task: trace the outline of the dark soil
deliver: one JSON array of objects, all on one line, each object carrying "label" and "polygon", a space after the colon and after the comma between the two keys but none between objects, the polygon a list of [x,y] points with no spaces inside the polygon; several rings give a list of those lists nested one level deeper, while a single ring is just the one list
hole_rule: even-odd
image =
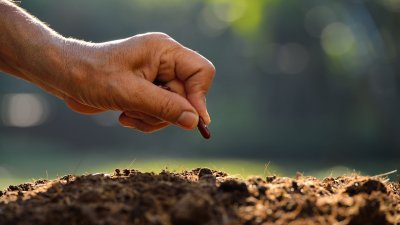
[{"label": "dark soil", "polygon": [[42,180],[10,187],[6,190],[0,192],[0,225],[46,224],[87,225],[96,224],[109,225],[122,224],[185,225],[264,224],[290,225],[308,224],[373,225],[398,224],[400,220],[400,184],[391,182],[379,177],[350,176],[333,178],[329,177],[321,181],[315,178],[299,175],[295,178],[269,176],[265,178],[252,178],[245,181],[233,178],[222,172],[204,168],[178,173],[164,171],[159,174],[141,172],[134,170],[116,170],[115,175],[97,174],[78,176],[69,175],[52,181]]}]

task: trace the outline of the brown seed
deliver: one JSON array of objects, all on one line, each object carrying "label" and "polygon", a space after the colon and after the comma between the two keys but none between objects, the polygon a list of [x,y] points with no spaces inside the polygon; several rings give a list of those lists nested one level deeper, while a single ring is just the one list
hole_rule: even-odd
[{"label": "brown seed", "polygon": [[201,135],[206,139],[210,139],[211,135],[210,132],[205,124],[203,119],[200,117],[199,116],[199,121],[197,126],[199,131],[200,131]]}]

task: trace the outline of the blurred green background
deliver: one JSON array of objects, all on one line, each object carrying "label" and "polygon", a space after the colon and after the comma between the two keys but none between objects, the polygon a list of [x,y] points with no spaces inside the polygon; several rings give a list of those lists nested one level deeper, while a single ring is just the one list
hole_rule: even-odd
[{"label": "blurred green background", "polygon": [[355,171],[371,175],[398,169],[400,161],[400,0],[365,1],[361,0],[343,1],[314,0],[294,1],[262,0],[129,0],[72,0],[68,1],[22,0],[20,5],[63,35],[96,42],[118,39],[149,31],[165,32],[181,43],[199,52],[212,61],[217,69],[217,76],[207,99],[209,110],[213,120],[211,125],[212,139],[206,142],[196,131],[190,132],[171,127],[154,134],[144,134],[117,126],[118,113],[105,113],[93,116],[80,115],[70,111],[62,102],[28,83],[6,75],[0,74],[0,188],[13,183],[71,173],[100,172],[112,172],[113,168],[133,167],[148,171],[158,171],[164,168],[179,170],[202,166],[225,170],[238,176],[276,174],[292,176],[298,171],[318,176],[338,175]]}]

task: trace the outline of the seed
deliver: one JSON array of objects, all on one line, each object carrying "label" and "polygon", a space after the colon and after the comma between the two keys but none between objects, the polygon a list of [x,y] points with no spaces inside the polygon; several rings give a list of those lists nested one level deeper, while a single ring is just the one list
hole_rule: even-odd
[{"label": "seed", "polygon": [[201,135],[206,139],[209,139],[211,136],[210,132],[205,124],[203,119],[200,117],[199,116],[199,121],[197,126],[199,131],[200,131]]}]

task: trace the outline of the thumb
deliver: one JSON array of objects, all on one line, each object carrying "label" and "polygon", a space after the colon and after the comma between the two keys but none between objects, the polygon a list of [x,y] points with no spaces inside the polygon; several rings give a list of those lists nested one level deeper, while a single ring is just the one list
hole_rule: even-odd
[{"label": "thumb", "polygon": [[199,116],[197,112],[194,107],[190,104],[188,100],[178,94],[168,91],[147,81],[142,83],[141,93],[137,93],[141,96],[141,104],[138,104],[139,110],[145,113],[149,114],[166,121],[179,126],[185,129],[192,129],[196,127],[198,122]]}]

